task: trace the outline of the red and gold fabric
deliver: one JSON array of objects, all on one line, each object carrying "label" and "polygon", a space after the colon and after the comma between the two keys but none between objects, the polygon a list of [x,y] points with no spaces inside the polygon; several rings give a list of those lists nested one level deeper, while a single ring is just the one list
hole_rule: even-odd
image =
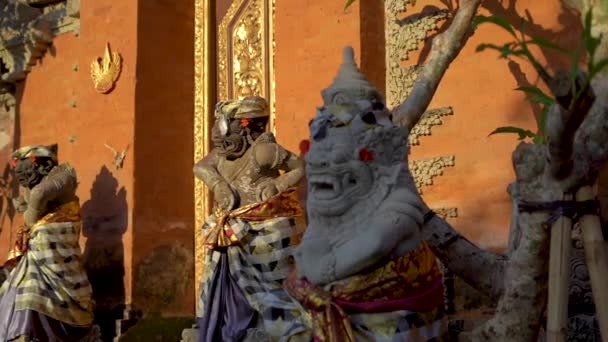
[{"label": "red and gold fabric", "polygon": [[302,215],[303,211],[300,205],[296,188],[291,188],[264,201],[238,208],[230,212],[224,211],[218,208],[215,211],[215,224],[210,228],[205,237],[205,244],[209,249],[224,247],[239,244],[239,239],[228,223],[229,220],[237,218],[253,222],[259,222],[275,218],[284,217],[297,217]]},{"label": "red and gold fabric", "polygon": [[348,315],[358,313],[381,313],[402,310],[406,310],[414,312],[431,312],[443,304],[443,287],[442,276],[436,262],[436,258],[426,243],[422,243],[417,249],[403,256],[390,260],[383,265],[367,273],[353,276],[333,283],[323,289],[312,284],[305,278],[298,276],[294,270],[284,284],[289,293],[311,312],[313,323],[313,335],[317,342],[355,342],[355,337]]},{"label": "red and gold fabric", "polygon": [[14,246],[10,251],[6,263],[15,265],[17,259],[23,255],[27,250],[29,238],[38,227],[53,223],[68,222],[76,223],[81,221],[80,205],[78,201],[73,201],[60,206],[54,211],[46,215],[39,220],[30,228],[24,226],[20,228],[17,235],[17,239]]}]

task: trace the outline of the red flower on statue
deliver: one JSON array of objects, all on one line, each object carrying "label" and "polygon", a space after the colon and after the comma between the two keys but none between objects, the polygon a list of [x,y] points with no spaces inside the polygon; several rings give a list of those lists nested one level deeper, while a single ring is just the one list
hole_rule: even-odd
[{"label": "red flower on statue", "polygon": [[240,121],[240,123],[242,127],[246,127],[248,126],[250,122],[248,118],[242,118]]},{"label": "red flower on statue", "polygon": [[361,148],[363,149],[360,149],[358,154],[359,156],[359,160],[364,161],[370,161],[374,160],[374,153],[365,148]]},{"label": "red flower on statue", "polygon": [[300,155],[303,156],[307,154],[310,148],[310,141],[307,139],[305,139],[300,142],[299,147],[300,151]]}]

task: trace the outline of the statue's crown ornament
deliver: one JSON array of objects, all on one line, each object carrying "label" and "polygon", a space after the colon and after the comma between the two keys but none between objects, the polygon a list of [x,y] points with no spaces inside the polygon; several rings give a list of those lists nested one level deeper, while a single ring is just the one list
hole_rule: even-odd
[{"label": "statue's crown ornament", "polygon": [[386,108],[383,95],[370,83],[357,66],[354,57],[353,47],[345,47],[343,51],[343,61],[331,85],[321,92],[324,103],[318,110],[310,125],[311,151],[315,149],[315,142],[321,142],[327,138],[333,141],[348,141],[352,142],[356,158],[374,163],[385,165],[397,165],[404,161],[407,151],[407,130],[392,123],[392,113]]},{"label": "statue's crown ornament", "polygon": [[348,103],[353,103],[359,100],[367,100],[371,102],[375,102],[384,103],[384,99],[382,95],[367,79],[361,72],[355,61],[354,52],[352,47],[348,46],[343,49],[343,58],[342,63],[332,84],[327,88],[322,91],[322,97],[326,106],[333,104],[340,105]]},{"label": "statue's crown ornament", "polygon": [[318,109],[317,114],[311,125],[311,135],[314,140],[318,140],[325,136],[327,128],[335,128],[347,126],[355,133],[379,126],[388,127],[393,126],[390,112],[386,108],[382,94],[369,82],[356,65],[353,48],[349,46],[343,49],[343,61],[332,84],[321,92],[324,103],[324,106]]}]

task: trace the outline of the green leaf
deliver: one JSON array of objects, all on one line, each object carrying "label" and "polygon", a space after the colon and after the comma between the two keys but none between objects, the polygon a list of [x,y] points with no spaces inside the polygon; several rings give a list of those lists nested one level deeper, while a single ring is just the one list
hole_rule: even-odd
[{"label": "green leaf", "polygon": [[585,46],[590,58],[592,59],[594,55],[596,50],[600,43],[600,39],[593,37],[591,32],[592,20],[592,7],[587,13],[586,12],[584,23],[583,35],[583,39]]},{"label": "green leaf", "polygon": [[540,38],[532,38],[532,39],[525,42],[528,44],[537,45],[543,47],[555,50],[560,52],[567,53],[567,50],[563,48],[556,44],[544,39]]},{"label": "green leaf", "polygon": [[606,59],[604,59],[593,65],[591,67],[589,71],[589,80],[591,80],[605,68],[608,66],[608,58]]},{"label": "green leaf", "polygon": [[541,133],[539,134],[544,136],[544,135],[546,131],[547,113],[548,114],[550,107],[551,106],[548,105],[544,106],[540,114],[539,115],[537,123],[539,132]]},{"label": "green leaf", "polygon": [[545,137],[542,135],[537,135],[533,138],[533,142],[536,144],[543,144],[545,141]]},{"label": "green leaf", "polygon": [[503,17],[499,16],[488,16],[478,15],[473,21],[473,29],[475,30],[480,24],[485,23],[492,23],[503,28],[516,38],[516,32],[508,21],[508,20]]},{"label": "green leaf", "polygon": [[515,89],[515,90],[522,91],[530,95],[532,95],[530,99],[532,102],[537,103],[544,104],[545,106],[549,106],[555,103],[555,99],[547,95],[538,88],[533,86],[523,86]]},{"label": "green leaf", "polygon": [[356,0],[347,0],[346,4],[345,5],[344,10],[348,9],[355,1]]},{"label": "green leaf", "polygon": [[522,140],[528,138],[533,138],[537,136],[538,135],[532,132],[532,131],[517,127],[510,126],[507,126],[503,127],[499,127],[489,134],[489,136],[496,134],[505,133],[511,133],[518,134],[518,140]]},{"label": "green leaf", "polygon": [[578,46],[573,53],[572,62],[570,73],[571,91],[572,95],[576,93],[576,79],[579,72],[579,66],[580,60],[581,48],[582,47]]}]

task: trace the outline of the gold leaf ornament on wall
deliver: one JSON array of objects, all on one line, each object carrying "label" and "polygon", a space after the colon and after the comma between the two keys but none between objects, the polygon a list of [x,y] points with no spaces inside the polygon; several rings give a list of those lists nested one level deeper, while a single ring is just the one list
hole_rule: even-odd
[{"label": "gold leaf ornament on wall", "polygon": [[95,90],[100,93],[105,94],[109,93],[113,89],[121,71],[122,65],[122,56],[117,52],[111,52],[109,44],[107,44],[103,57],[98,58],[91,63],[91,77],[93,81]]}]

